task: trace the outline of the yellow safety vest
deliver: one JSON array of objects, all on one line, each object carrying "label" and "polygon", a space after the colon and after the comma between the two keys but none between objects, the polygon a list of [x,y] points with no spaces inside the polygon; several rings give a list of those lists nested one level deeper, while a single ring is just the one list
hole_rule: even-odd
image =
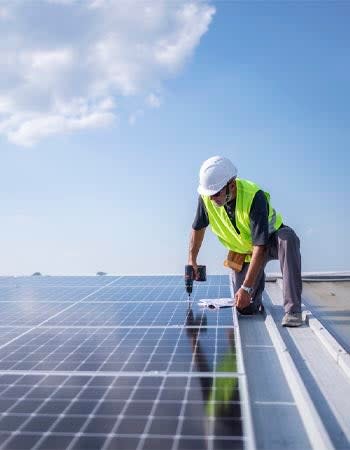
[{"label": "yellow safety vest", "polygon": [[[239,232],[233,226],[224,206],[220,207],[216,206],[214,202],[207,196],[202,196],[208,215],[210,225],[213,232],[227,249],[244,254],[251,254],[253,248],[249,216],[252,203],[255,195],[261,188],[256,184],[247,180],[236,178],[237,191],[235,213],[236,226]],[[264,191],[269,207],[269,215],[268,219],[269,227],[269,234],[279,229],[282,223],[282,216],[273,209],[270,202],[270,194]],[[245,260],[248,263],[252,258],[248,255]]]}]

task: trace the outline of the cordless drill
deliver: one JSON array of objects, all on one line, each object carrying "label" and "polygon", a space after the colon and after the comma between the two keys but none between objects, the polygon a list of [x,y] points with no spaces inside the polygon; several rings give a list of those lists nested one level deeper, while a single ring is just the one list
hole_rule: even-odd
[{"label": "cordless drill", "polygon": [[195,274],[194,270],[192,265],[186,265],[185,268],[185,282],[186,292],[188,293],[189,299],[193,289],[193,281],[206,281],[206,266],[202,265],[196,266],[198,267],[197,274]]}]

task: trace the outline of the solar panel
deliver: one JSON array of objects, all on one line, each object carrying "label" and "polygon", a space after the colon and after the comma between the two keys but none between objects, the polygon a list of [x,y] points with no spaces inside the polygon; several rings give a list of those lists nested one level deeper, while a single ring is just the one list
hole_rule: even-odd
[{"label": "solar panel", "polygon": [[0,280],[0,449],[137,449],[244,449],[246,439],[242,422],[242,411],[240,395],[241,375],[237,369],[236,350],[231,309],[206,311],[196,305],[200,298],[230,297],[228,277],[218,276],[208,277],[208,282],[195,285],[191,305],[184,291],[182,277],[176,276],[129,277],[37,277]]}]

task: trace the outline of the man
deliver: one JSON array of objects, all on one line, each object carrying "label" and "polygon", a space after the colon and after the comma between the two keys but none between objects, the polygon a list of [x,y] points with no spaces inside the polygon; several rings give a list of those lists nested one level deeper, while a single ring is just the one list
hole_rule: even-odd
[{"label": "man", "polygon": [[269,193],[263,191],[254,183],[237,177],[237,169],[229,159],[219,156],[214,156],[205,161],[201,167],[199,176],[200,180],[198,189],[199,197],[197,211],[191,234],[188,263],[197,271],[197,258],[204,236],[206,228],[209,224],[220,241],[229,251],[229,255],[225,264],[233,269],[232,275],[237,311],[242,314],[249,315],[257,313],[262,307],[262,295],[265,283],[264,269],[267,262],[273,259],[279,259],[283,280],[283,294],[285,314],[282,321],[282,326],[295,327],[302,325],[301,306],[301,293],[302,289],[301,270],[300,240],[292,229],[282,223],[282,217],[271,206]]}]

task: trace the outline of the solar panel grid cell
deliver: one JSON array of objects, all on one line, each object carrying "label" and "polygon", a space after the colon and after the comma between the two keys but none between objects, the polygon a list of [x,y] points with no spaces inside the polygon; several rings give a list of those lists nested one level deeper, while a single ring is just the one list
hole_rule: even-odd
[{"label": "solar panel grid cell", "polygon": [[110,276],[50,276],[33,276],[31,277],[14,277],[10,278],[11,282],[10,281],[11,285],[15,285],[16,287],[23,286],[32,286],[47,287],[52,286],[61,288],[68,287],[80,287],[78,286],[95,288],[98,287],[105,286],[121,278],[122,277]]},{"label": "solar panel grid cell", "polygon": [[25,304],[33,302],[36,304],[42,302],[46,303],[51,302],[57,303],[66,302],[75,302],[79,300],[94,291],[94,287],[60,287],[58,290],[57,287],[27,286],[21,286],[17,285],[16,287],[6,288],[0,287],[0,300],[1,304],[4,302],[9,302],[14,307],[14,302],[25,303]]},{"label": "solar panel grid cell", "polygon": [[[243,448],[242,423],[239,396],[239,377],[237,373],[232,325],[232,313],[229,309],[205,312],[195,305],[200,298],[224,297],[229,295],[227,277],[215,276],[205,284],[195,286],[191,310],[182,289],[183,277],[124,277],[107,280],[107,287],[94,285],[85,276],[73,281],[70,277],[43,277],[43,288],[36,277],[34,290],[30,285],[34,310],[42,312],[35,323],[33,309],[20,308],[18,319],[22,326],[0,326],[0,370],[0,421],[1,449],[19,448],[46,449],[50,448],[157,449],[210,449]],[[51,302],[51,298],[60,298],[59,302]],[[70,283],[70,288],[59,288]],[[24,305],[28,300],[20,299]]]}]

